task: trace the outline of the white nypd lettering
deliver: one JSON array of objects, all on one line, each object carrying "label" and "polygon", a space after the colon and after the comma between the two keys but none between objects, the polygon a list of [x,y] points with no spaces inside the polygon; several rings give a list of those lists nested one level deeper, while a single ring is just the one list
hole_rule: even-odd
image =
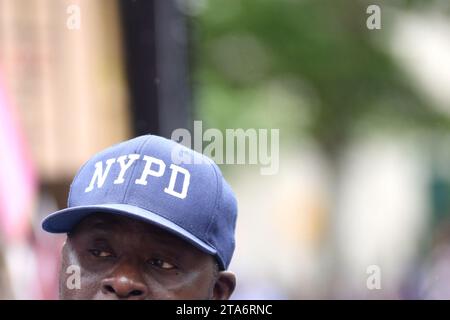
[{"label": "white nypd lettering", "polygon": [[95,171],[93,176],[89,185],[85,190],[85,192],[89,192],[93,190],[95,182],[97,181],[97,187],[100,188],[103,186],[112,164],[115,162],[115,158],[110,159],[106,160],[106,167],[104,172],[103,169],[102,161],[97,162],[95,165]]},{"label": "white nypd lettering", "polygon": [[[164,193],[165,192],[179,198],[183,199],[185,198],[187,194],[187,190],[190,182],[190,175],[189,171],[184,168],[178,166],[171,163],[170,167],[172,171],[170,179],[169,186],[164,189]],[[183,185],[182,188],[181,192],[178,192],[174,190],[176,181],[178,174],[179,173],[180,173],[184,175]]]},{"label": "white nypd lettering", "polygon": [[[124,155],[117,158],[117,161],[120,165],[121,170],[117,179],[112,183],[117,184],[121,184],[125,181],[124,178],[125,173],[128,169],[133,163],[136,160],[140,158],[140,154],[129,154],[128,156]],[[125,162],[128,157],[129,160],[126,164]]]},{"label": "white nypd lettering", "polygon": [[[105,168],[102,161],[95,163],[95,170],[91,180],[89,186],[85,188],[85,192],[89,192],[93,190],[96,185],[98,188],[102,188],[107,178],[111,168],[114,163],[118,163],[120,170],[117,176],[113,182],[113,184],[118,185],[123,184],[129,176],[126,174],[131,167],[141,156],[138,154],[130,154],[126,155],[123,155],[117,158],[112,158],[105,161],[106,165]],[[168,194],[181,199],[185,199],[188,193],[190,182],[190,172],[186,169],[172,163],[169,168],[171,169],[169,184],[163,191]],[[162,177],[165,172],[166,166],[165,162],[160,159],[145,155],[142,158],[145,164],[140,177],[133,182],[139,185],[147,185],[147,180],[149,176],[157,177]],[[178,179],[182,179],[181,190],[174,190]]]},{"label": "white nypd lettering", "polygon": [[[156,177],[161,177],[163,174],[165,170],[166,165],[165,164],[162,160],[149,156],[144,155],[143,160],[147,161],[146,162],[141,178],[137,179],[136,178],[135,184],[147,185],[147,177],[150,175]],[[153,163],[155,163],[159,165],[159,167],[158,171],[151,170],[151,167]]]}]

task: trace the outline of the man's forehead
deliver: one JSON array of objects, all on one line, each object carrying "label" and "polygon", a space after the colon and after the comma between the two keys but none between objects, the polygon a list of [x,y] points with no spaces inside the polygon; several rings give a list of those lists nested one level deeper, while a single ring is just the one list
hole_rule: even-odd
[{"label": "man's forehead", "polygon": [[77,226],[76,228],[81,227],[88,227],[93,230],[107,230],[113,228],[124,228],[142,229],[142,231],[146,231],[157,234],[164,234],[168,236],[174,236],[160,227],[145,221],[135,218],[128,217],[109,213],[97,212],[98,213],[93,213],[84,218]]},{"label": "man's forehead", "polygon": [[103,229],[104,228],[124,225],[125,224],[136,224],[143,223],[135,219],[131,219],[126,217],[121,217],[117,215],[110,214],[106,213],[98,212],[97,213],[93,213],[89,215],[80,221],[79,225],[88,225],[93,228]]},{"label": "man's forehead", "polygon": [[114,236],[119,235],[123,232],[131,233],[143,236],[147,236],[159,239],[163,242],[171,241],[170,242],[181,246],[192,247],[188,242],[156,225],[134,218],[107,213],[97,212],[99,213],[94,213],[86,217],[74,228],[74,232],[78,233],[91,234],[102,233]]}]

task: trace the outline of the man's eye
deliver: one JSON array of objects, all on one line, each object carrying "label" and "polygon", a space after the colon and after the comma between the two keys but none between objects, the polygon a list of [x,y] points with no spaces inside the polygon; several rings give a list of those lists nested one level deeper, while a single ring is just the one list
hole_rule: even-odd
[{"label": "man's eye", "polygon": [[170,270],[176,268],[176,266],[161,259],[151,259],[150,262],[150,264],[157,267],[161,269],[168,270]]},{"label": "man's eye", "polygon": [[112,257],[113,255],[113,254],[107,251],[95,249],[91,249],[93,250],[89,250],[89,251],[93,256],[98,257]]}]

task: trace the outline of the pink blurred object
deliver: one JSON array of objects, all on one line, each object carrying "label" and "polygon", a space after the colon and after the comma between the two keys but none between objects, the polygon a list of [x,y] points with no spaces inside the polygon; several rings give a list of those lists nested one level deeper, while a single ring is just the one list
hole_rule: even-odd
[{"label": "pink blurred object", "polygon": [[1,69],[0,70],[0,226],[1,238],[7,242],[12,242],[25,239],[29,231],[32,211],[32,207],[36,192],[36,177],[34,168],[24,138],[20,129],[17,112],[7,96],[5,83],[2,78]]}]

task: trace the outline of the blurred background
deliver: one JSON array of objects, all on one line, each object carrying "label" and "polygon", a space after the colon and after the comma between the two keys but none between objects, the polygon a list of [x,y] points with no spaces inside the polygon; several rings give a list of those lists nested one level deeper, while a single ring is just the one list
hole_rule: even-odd
[{"label": "blurred background", "polygon": [[[59,252],[65,236],[45,234],[40,228],[40,220],[49,213],[65,206],[69,185],[76,171],[91,155],[119,141],[150,132],[169,137],[175,128],[193,128],[193,120],[202,120],[203,129],[280,129],[279,170],[275,175],[261,175],[258,165],[221,165],[225,175],[236,192],[239,202],[236,252],[230,269],[237,273],[236,299],[450,299],[450,2],[446,0],[386,1],[366,0],[150,0],[0,0],[0,299],[54,299],[58,297]],[[381,29],[368,29],[369,5],[380,6]]]}]

